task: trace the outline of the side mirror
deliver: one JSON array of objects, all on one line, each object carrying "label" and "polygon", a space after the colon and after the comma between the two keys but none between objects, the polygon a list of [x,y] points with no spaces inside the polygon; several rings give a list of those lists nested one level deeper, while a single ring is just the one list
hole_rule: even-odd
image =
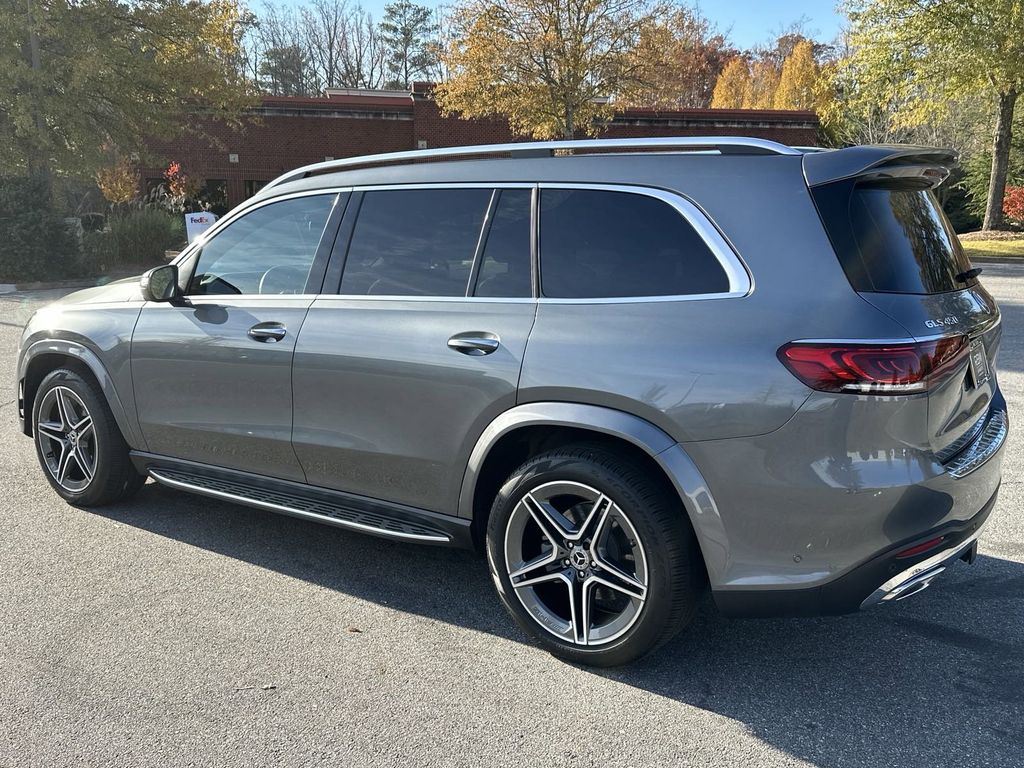
[{"label": "side mirror", "polygon": [[178,268],[173,263],[156,267],[144,273],[140,281],[141,292],[144,299],[148,301],[161,302],[170,302],[180,297],[180,292],[178,284]]}]

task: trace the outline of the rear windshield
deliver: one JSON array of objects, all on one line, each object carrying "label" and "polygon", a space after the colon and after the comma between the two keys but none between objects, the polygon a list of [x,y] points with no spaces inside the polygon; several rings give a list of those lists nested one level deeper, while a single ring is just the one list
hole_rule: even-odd
[{"label": "rear windshield", "polygon": [[841,182],[813,189],[813,194],[831,240],[848,278],[856,291],[916,294],[933,294],[959,290],[975,283],[973,279],[957,281],[957,277],[971,269],[970,263],[933,193],[926,189]]}]

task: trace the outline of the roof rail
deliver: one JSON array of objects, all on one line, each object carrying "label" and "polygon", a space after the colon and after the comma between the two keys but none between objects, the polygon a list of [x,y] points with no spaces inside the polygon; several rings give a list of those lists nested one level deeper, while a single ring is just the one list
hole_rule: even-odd
[{"label": "roof rail", "polygon": [[803,153],[793,148],[767,139],[732,136],[700,137],[690,136],[616,139],[596,139],[530,142],[466,146],[395,152],[338,159],[305,166],[286,173],[265,185],[266,189],[316,174],[364,166],[425,160],[470,157],[507,153],[512,158],[537,157],[549,157],[560,151],[602,151],[614,149],[705,150],[717,151],[722,154],[757,154],[798,155]]}]

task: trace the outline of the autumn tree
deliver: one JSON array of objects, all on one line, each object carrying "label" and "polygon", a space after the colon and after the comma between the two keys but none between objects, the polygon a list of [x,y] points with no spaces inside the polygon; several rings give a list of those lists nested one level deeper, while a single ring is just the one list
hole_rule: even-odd
[{"label": "autumn tree", "polygon": [[736,109],[743,108],[749,100],[751,88],[751,75],[749,65],[744,57],[736,56],[727,63],[717,81],[713,93],[711,108],[718,109]]},{"label": "autumn tree", "polygon": [[763,57],[755,60],[750,68],[750,83],[742,107],[749,109],[775,109],[775,100],[780,81],[780,71],[771,59]]},{"label": "autumn tree", "polygon": [[652,69],[650,87],[638,93],[632,106],[663,108],[707,108],[711,103],[715,86],[719,76],[736,51],[710,21],[695,8],[679,6],[667,12],[657,24],[651,25],[647,33],[653,37],[642,45],[649,50],[662,52],[663,64]]},{"label": "autumn tree", "polygon": [[765,58],[756,59],[751,65],[744,56],[737,56],[726,65],[715,86],[711,107],[733,109],[772,109],[780,80],[780,73],[770,60]]},{"label": "autumn tree", "polygon": [[94,179],[104,199],[113,204],[120,204],[127,203],[134,199],[138,193],[139,183],[139,173],[128,158],[118,158],[108,165],[100,168],[96,171]]},{"label": "autumn tree", "polygon": [[815,87],[819,77],[819,69],[814,57],[813,44],[808,40],[803,40],[795,45],[791,53],[784,61],[772,105],[775,110],[809,110],[815,107]]},{"label": "autumn tree", "polygon": [[250,102],[250,92],[237,67],[242,15],[235,0],[151,0],[147,2],[123,2],[119,0],[28,0],[22,3],[0,3],[0,166],[8,173],[32,171],[48,177],[53,171],[89,176],[108,163],[111,149],[127,157],[143,149],[146,138],[169,136],[187,129],[189,113],[199,108],[212,117],[235,119]]},{"label": "autumn tree", "polygon": [[399,0],[385,6],[384,16],[380,24],[380,32],[390,78],[389,87],[409,89],[413,81],[419,77],[425,77],[435,66],[438,53],[434,37],[438,31],[433,12],[430,8],[405,0]]},{"label": "autumn tree", "polygon": [[1012,123],[1018,95],[1024,86],[1024,4],[1019,0],[850,0],[848,7],[853,27],[851,37],[852,52],[844,65],[864,78],[882,85],[878,90],[880,100],[899,105],[899,119],[906,125],[920,124],[971,94],[985,94],[992,106],[992,162],[983,229],[999,228],[1004,221],[1003,204],[1013,134]]},{"label": "autumn tree", "polygon": [[470,118],[499,115],[507,118],[513,132],[544,138],[571,138],[578,133],[594,135],[614,113],[616,103],[629,104],[645,92],[649,96],[653,81],[652,73],[663,61],[663,52],[645,43],[655,38],[650,28],[659,22],[660,9],[646,0],[465,0],[451,13],[452,39],[442,58],[451,76],[434,91],[442,111]]}]

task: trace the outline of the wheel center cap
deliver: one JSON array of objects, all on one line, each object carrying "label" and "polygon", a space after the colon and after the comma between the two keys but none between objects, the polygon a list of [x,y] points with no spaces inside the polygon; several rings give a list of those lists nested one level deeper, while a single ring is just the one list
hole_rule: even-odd
[{"label": "wheel center cap", "polygon": [[76,446],[78,441],[78,435],[76,431],[73,430],[68,433],[68,439],[72,446]]},{"label": "wheel center cap", "polygon": [[583,571],[587,569],[590,564],[590,558],[586,550],[582,547],[576,546],[569,552],[569,560],[571,565],[579,571]]}]

